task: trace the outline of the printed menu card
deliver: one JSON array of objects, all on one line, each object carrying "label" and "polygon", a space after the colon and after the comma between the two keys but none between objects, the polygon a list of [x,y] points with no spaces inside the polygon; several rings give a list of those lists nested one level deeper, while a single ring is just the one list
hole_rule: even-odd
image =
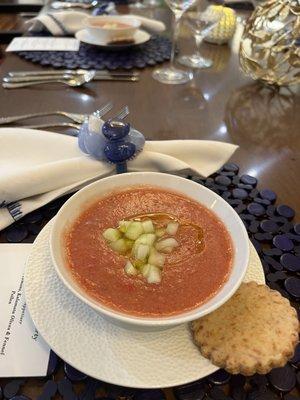
[{"label": "printed menu card", "polygon": [[6,49],[6,52],[31,51],[78,51],[80,44],[79,40],[72,38],[56,37],[58,38],[48,37],[18,37],[14,38]]},{"label": "printed menu card", "polygon": [[31,248],[32,244],[0,244],[0,377],[13,377],[42,376],[46,375],[49,361],[50,349],[38,332],[31,319],[26,305],[24,293],[24,274],[25,264]]}]

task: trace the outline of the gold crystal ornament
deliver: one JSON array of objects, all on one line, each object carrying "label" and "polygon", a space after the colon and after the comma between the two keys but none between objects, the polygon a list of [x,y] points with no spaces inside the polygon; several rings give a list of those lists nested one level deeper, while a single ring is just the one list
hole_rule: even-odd
[{"label": "gold crystal ornament", "polygon": [[300,83],[300,0],[268,0],[257,7],[247,22],[244,31],[241,42],[239,54],[240,64],[243,71],[254,79],[262,81],[267,84],[280,86]]}]

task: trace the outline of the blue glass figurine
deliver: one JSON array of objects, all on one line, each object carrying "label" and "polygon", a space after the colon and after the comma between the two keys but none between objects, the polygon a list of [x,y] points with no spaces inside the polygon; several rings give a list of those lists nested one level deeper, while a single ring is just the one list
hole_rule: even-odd
[{"label": "blue glass figurine", "polygon": [[78,145],[83,152],[99,160],[105,160],[116,165],[116,173],[122,173],[127,172],[127,161],[133,158],[142,150],[145,143],[145,138],[141,133],[131,128],[129,124],[119,119],[111,119],[103,124],[101,120],[94,115],[91,115],[82,125],[78,135]]}]

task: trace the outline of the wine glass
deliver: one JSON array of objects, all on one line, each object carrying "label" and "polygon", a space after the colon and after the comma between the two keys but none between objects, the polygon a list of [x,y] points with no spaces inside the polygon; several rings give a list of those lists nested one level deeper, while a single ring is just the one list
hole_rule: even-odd
[{"label": "wine glass", "polygon": [[212,60],[202,57],[200,50],[200,46],[203,40],[209,33],[218,23],[221,17],[221,13],[213,12],[212,6],[208,6],[208,2],[204,0],[200,0],[197,6],[197,11],[188,13],[186,20],[188,24],[193,31],[196,43],[197,49],[196,53],[190,56],[181,56],[179,59],[179,63],[189,67],[198,68],[206,68],[211,67],[213,63]]},{"label": "wine glass", "polygon": [[152,75],[154,79],[155,79],[162,83],[171,84],[181,84],[187,82],[193,78],[192,72],[176,68],[174,64],[175,60],[175,50],[176,44],[179,28],[179,22],[184,12],[198,0],[165,0],[167,4],[172,11],[174,15],[173,37],[171,55],[170,66],[161,68],[155,69]]}]

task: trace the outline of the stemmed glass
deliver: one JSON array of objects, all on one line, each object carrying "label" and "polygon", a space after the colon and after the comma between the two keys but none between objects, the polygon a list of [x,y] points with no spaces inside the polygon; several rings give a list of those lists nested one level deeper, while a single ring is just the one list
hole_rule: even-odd
[{"label": "stemmed glass", "polygon": [[213,12],[211,6],[208,6],[208,2],[205,0],[199,0],[197,7],[197,11],[188,13],[186,20],[188,24],[193,31],[196,43],[197,49],[196,53],[190,56],[181,56],[178,61],[182,64],[189,67],[196,68],[207,68],[213,65],[212,60],[202,57],[200,50],[200,46],[203,40],[209,33],[218,23],[221,17],[221,13]]},{"label": "stemmed glass", "polygon": [[154,79],[158,80],[160,82],[168,84],[180,84],[185,83],[192,79],[193,75],[191,71],[183,70],[175,67],[175,52],[176,44],[179,28],[179,22],[184,12],[191,6],[196,3],[197,0],[165,0],[167,4],[172,11],[174,15],[173,38],[171,55],[170,66],[161,68],[155,69],[152,75]]}]

